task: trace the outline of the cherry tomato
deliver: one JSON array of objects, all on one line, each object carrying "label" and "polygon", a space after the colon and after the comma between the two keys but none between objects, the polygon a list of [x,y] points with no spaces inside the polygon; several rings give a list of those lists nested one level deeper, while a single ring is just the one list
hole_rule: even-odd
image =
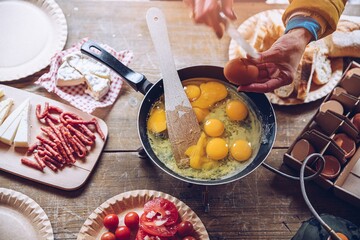
[{"label": "cherry tomato", "polygon": [[130,229],[126,226],[118,226],[120,227],[116,228],[115,233],[116,239],[121,240],[126,240],[130,239],[131,233]]},{"label": "cherry tomato", "polygon": [[184,237],[192,234],[194,229],[192,223],[188,221],[184,221],[179,224],[178,224],[177,228],[177,232],[180,237]]},{"label": "cherry tomato", "polygon": [[110,230],[114,230],[118,227],[119,221],[119,219],[117,215],[115,214],[110,214],[106,215],[103,221],[104,226],[108,229]]},{"label": "cherry tomato", "polygon": [[197,240],[193,237],[191,236],[187,236],[182,239],[183,240]]},{"label": "cherry tomato", "polygon": [[132,229],[137,228],[139,225],[139,215],[135,212],[130,212],[126,214],[124,220],[126,226]]},{"label": "cherry tomato", "polygon": [[114,234],[110,232],[106,232],[101,236],[101,240],[116,240],[116,238]]},{"label": "cherry tomato", "polygon": [[174,225],[166,226],[165,223],[161,224],[162,222],[167,220],[159,220],[155,215],[154,217],[149,219],[146,214],[147,213],[143,213],[140,218],[140,228],[147,233],[151,235],[162,237],[172,237],[176,234],[177,230],[177,228],[175,224]]},{"label": "cherry tomato", "polygon": [[148,201],[144,206],[144,213],[147,214],[151,212],[155,212],[153,213],[156,214],[156,219],[161,221],[166,220],[165,224],[166,226],[171,225],[177,222],[179,216],[178,213],[176,206],[171,202],[170,201],[163,198],[155,198],[155,199]]}]

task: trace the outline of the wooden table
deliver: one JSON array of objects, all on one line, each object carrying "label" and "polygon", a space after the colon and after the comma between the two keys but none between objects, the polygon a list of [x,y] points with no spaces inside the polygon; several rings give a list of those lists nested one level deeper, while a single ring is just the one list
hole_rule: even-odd
[{"label": "wooden table", "polygon": [[[22,192],[35,200],[46,212],[51,222],[56,239],[76,239],[78,233],[85,220],[93,210],[110,197],[126,191],[141,189],[149,189],[161,191],[172,195],[182,200],[196,212],[206,227],[212,239],[289,239],[296,233],[302,222],[310,218],[311,214],[301,196],[299,183],[285,179],[261,167],[245,178],[229,184],[209,187],[210,212],[205,214],[202,202],[203,186],[191,186],[168,175],[159,169],[149,160],[139,158],[137,151],[141,144],[137,134],[137,112],[143,96],[125,84],[116,103],[111,107],[96,110],[94,114],[106,121],[110,133],[106,146],[93,172],[85,185],[76,191],[67,192],[26,180],[4,172],[0,172],[0,186]],[[195,26],[189,17],[189,10],[185,8],[182,2],[149,2],[127,1],[57,0],[67,19],[68,33],[67,48],[85,37],[107,44],[118,50],[128,49],[133,51],[135,57],[129,66],[136,71],[143,73],[153,83],[161,77],[157,57],[148,32],[145,17],[146,10],[153,5],[164,10],[168,23],[168,29],[177,68],[205,64],[223,66],[228,58],[228,48],[230,40],[226,35],[222,40],[218,40],[210,29],[203,26]],[[293,107],[275,106],[278,128],[275,145],[266,162],[284,170],[288,169],[281,164],[284,153],[314,114],[322,100]],[[359,209],[350,205],[314,184],[308,184],[307,190],[311,201],[319,213],[327,213],[342,217],[360,225]],[[48,92],[43,88],[33,84],[48,68],[33,75],[9,84],[16,87],[66,103],[54,94]],[[235,10],[238,15],[237,25],[255,13],[268,9],[286,7],[282,5],[267,5],[259,2],[236,3]],[[360,13],[360,6],[347,9],[348,13]]]}]

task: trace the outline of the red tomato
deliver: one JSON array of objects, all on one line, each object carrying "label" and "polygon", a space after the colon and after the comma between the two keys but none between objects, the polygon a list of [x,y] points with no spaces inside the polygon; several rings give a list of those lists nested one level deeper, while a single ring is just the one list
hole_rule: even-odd
[{"label": "red tomato", "polygon": [[129,240],[131,235],[131,233],[130,229],[126,226],[119,226],[115,231],[115,233],[116,239],[121,240]]},{"label": "red tomato", "polygon": [[139,215],[135,212],[130,212],[126,214],[124,220],[126,226],[132,229],[137,228],[139,225]]},{"label": "red tomato", "polygon": [[119,219],[117,215],[115,214],[110,214],[106,215],[103,221],[104,226],[108,229],[110,230],[114,230],[118,227],[119,221]]},{"label": "red tomato", "polygon": [[176,238],[174,237],[160,237],[151,235],[147,233],[141,229],[139,229],[137,233],[136,238],[135,240],[144,240],[144,239],[147,235],[150,239],[151,240],[176,240]]},{"label": "red tomato", "polygon": [[101,240],[116,240],[116,238],[114,234],[110,232],[106,232],[101,236]]},{"label": "red tomato", "polygon": [[194,230],[193,225],[191,222],[187,221],[184,221],[179,224],[178,224],[177,228],[177,232],[180,237],[184,237],[192,234]]},{"label": "red tomato", "polygon": [[157,220],[165,221],[166,220],[165,224],[166,226],[171,225],[177,222],[179,215],[176,207],[173,203],[168,200],[161,198],[156,198],[145,203],[144,208],[144,213],[146,214],[153,211],[156,215]]},{"label": "red tomato", "polygon": [[186,236],[188,237],[185,237],[181,240],[197,240],[195,238],[191,236]]},{"label": "red tomato", "polygon": [[140,218],[140,228],[147,233],[153,235],[161,237],[172,237],[176,234],[177,230],[177,228],[175,224],[170,226],[166,226],[165,223],[161,225],[161,220],[158,220],[156,216],[150,219],[146,216],[146,213],[143,213]]}]

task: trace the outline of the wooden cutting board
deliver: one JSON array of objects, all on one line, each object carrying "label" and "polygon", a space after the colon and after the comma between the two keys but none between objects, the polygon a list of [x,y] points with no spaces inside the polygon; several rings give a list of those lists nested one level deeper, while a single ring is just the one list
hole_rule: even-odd
[{"label": "wooden cutting board", "polygon": [[87,156],[82,160],[77,160],[73,167],[69,167],[67,166],[57,172],[53,172],[50,168],[46,167],[43,172],[36,170],[22,164],[20,159],[23,157],[27,157],[34,159],[33,155],[29,156],[27,154],[27,148],[16,148],[0,142],[0,170],[2,170],[16,175],[25,178],[54,187],[65,190],[74,190],[82,186],[86,181],[93,169],[104,147],[108,134],[108,129],[106,124],[103,120],[72,107],[54,100],[43,97],[26,91],[0,84],[0,88],[4,89],[5,96],[0,99],[2,101],[7,98],[11,98],[14,99],[14,103],[11,109],[11,112],[29,97],[31,106],[30,109],[30,145],[37,141],[36,136],[41,134],[40,126],[46,126],[37,120],[36,115],[36,105],[41,104],[43,109],[45,101],[51,105],[56,106],[67,112],[72,112],[80,116],[86,121],[96,118],[105,136],[105,141],[103,141],[97,133],[95,143],[91,148]]}]

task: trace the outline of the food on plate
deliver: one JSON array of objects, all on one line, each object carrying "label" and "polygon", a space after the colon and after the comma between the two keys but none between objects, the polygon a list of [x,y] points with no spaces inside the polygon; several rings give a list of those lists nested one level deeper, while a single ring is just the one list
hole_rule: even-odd
[{"label": "food on plate", "polygon": [[192,235],[194,231],[194,228],[192,223],[188,221],[182,221],[182,222],[178,224],[177,229],[177,233],[180,237],[184,237]]},{"label": "food on plate", "polygon": [[21,160],[26,165],[32,167],[37,164],[38,166],[33,168],[42,171],[46,166],[55,172],[64,167],[73,165],[77,159],[85,158],[94,144],[96,137],[95,132],[105,141],[105,137],[96,119],[94,118],[89,121],[85,121],[79,116],[71,112],[65,112],[60,108],[56,106],[53,106],[46,102],[43,109],[39,103],[36,107],[36,116],[39,121],[45,125],[41,127],[42,134],[36,136],[38,142],[33,143],[28,149],[28,153],[34,155],[35,161],[28,158]]},{"label": "food on plate", "polygon": [[[190,177],[196,179],[220,179],[236,173],[247,167],[255,157],[260,146],[261,136],[262,131],[260,121],[257,117],[252,101],[243,93],[239,93],[231,86],[214,79],[201,79],[192,79],[183,81],[184,89],[188,86],[197,86],[201,93],[196,98],[192,95],[188,94],[189,99],[197,116],[202,132],[200,137],[195,145],[191,146],[186,150],[185,154],[188,158],[189,166],[186,168],[179,168],[173,156],[170,142],[167,135],[166,128],[159,134],[155,133],[150,127],[149,121],[153,121],[154,112],[161,108],[164,112],[164,101],[162,97],[155,102],[151,108],[147,123],[148,129],[147,133],[150,144],[156,156],[171,170],[183,176]],[[247,144],[239,144],[231,150],[231,146],[239,140],[243,140]],[[166,117],[160,119],[162,124],[166,125]]]},{"label": "food on plate", "polygon": [[[29,136],[29,115],[30,101],[31,100],[27,99],[22,103],[12,112],[9,115],[1,125],[0,128],[0,141],[6,144],[11,145],[13,144],[14,138],[17,138],[17,142],[16,146],[21,147],[23,146],[26,147],[28,146]],[[20,127],[20,122],[22,123]]]},{"label": "food on plate", "polygon": [[101,236],[101,240],[116,240],[116,238],[114,234],[115,233],[110,232],[106,232]]},{"label": "food on plate", "polygon": [[109,92],[111,80],[110,79],[110,69],[98,62],[86,56],[79,52],[75,52],[64,57],[61,65],[57,73],[57,79],[56,86],[73,86],[82,84],[86,84],[87,88],[85,92],[92,96],[95,100],[99,100]]},{"label": "food on plate", "polygon": [[236,85],[248,85],[256,81],[259,75],[259,71],[257,67],[256,66],[251,64],[247,59],[241,58],[236,58],[227,62],[224,68],[224,74],[228,81]]},{"label": "food on plate", "polygon": [[11,106],[12,108],[13,102],[14,102],[12,98],[8,98],[0,102],[0,127],[1,125],[4,121],[10,112]]},{"label": "food on plate", "polygon": [[[113,213],[105,216],[103,222],[108,232],[115,233],[115,240],[122,240],[133,239],[132,236],[136,235],[136,240],[156,240],[179,239],[176,237],[196,236],[196,232],[193,225],[190,221],[184,220],[182,221],[179,216],[179,212],[174,203],[162,197],[158,197],[150,200],[145,203],[142,210],[139,212],[141,216],[140,219],[137,212],[128,212],[124,217],[124,222],[126,226],[118,225],[119,223],[117,215]],[[131,223],[131,227],[129,226],[129,219]],[[109,224],[108,222],[110,218],[111,222]]]},{"label": "food on plate", "polygon": [[106,215],[103,221],[103,223],[106,228],[110,230],[114,230],[118,227],[119,221],[119,219],[117,215],[115,214],[108,214],[110,215]]},{"label": "food on plate", "polygon": [[134,228],[138,227],[139,223],[139,215],[135,212],[130,212],[126,214],[124,220],[125,225],[131,229],[135,229]]},{"label": "food on plate", "polygon": [[120,226],[118,227],[117,227],[115,231],[115,235],[116,239],[123,240],[129,240],[131,235],[131,233],[130,229],[126,226]]}]

